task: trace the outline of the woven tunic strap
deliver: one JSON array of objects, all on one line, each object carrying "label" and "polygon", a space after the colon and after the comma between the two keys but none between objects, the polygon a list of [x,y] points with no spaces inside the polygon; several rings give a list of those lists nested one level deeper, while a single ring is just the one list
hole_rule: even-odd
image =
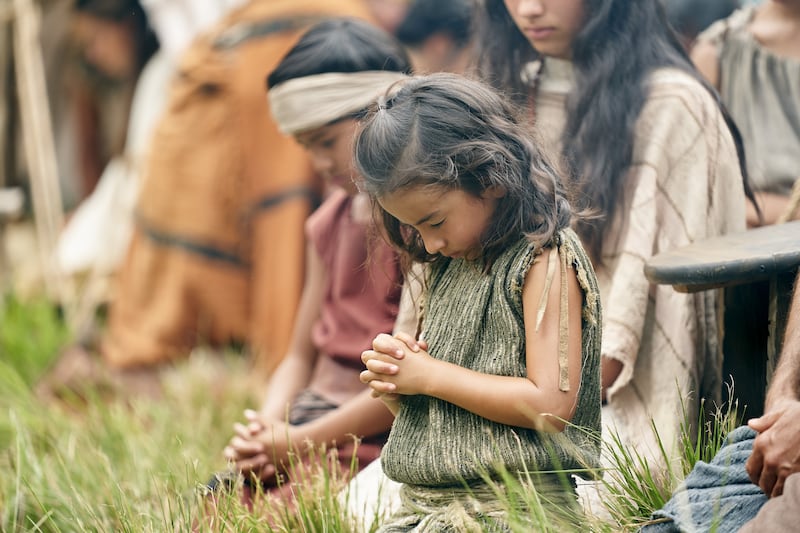
[{"label": "woven tunic strap", "polygon": [[538,332],[547,307],[548,298],[558,260],[560,264],[561,275],[560,284],[559,342],[558,346],[559,390],[563,392],[569,391],[568,354],[569,327],[568,320],[567,254],[559,251],[555,246],[549,253],[545,284],[538,306],[535,331]]}]

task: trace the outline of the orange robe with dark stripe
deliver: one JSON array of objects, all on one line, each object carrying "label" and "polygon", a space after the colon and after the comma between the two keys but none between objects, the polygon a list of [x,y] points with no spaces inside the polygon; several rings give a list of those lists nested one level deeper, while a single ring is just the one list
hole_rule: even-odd
[{"label": "orange robe with dark stripe", "polygon": [[196,41],[184,56],[172,85],[167,108],[154,134],[136,211],[136,226],[130,249],[118,275],[110,309],[109,324],[101,346],[105,361],[118,368],[158,364],[186,356],[193,347],[202,344],[218,346],[241,341],[251,348],[261,369],[273,370],[286,351],[300,297],[304,273],[304,222],[319,200],[321,185],[300,145],[280,133],[270,116],[264,80],[305,30],[320,17],[345,15],[370,17],[362,0],[255,0],[230,14],[214,31]]}]

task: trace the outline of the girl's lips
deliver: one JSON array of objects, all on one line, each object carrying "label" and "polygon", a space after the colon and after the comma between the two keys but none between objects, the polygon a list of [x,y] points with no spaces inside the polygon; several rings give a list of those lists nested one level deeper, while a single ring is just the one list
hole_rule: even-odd
[{"label": "girl's lips", "polygon": [[555,28],[549,27],[545,27],[543,28],[527,28],[524,32],[528,37],[534,40],[540,40],[546,38],[552,34],[555,30]]}]

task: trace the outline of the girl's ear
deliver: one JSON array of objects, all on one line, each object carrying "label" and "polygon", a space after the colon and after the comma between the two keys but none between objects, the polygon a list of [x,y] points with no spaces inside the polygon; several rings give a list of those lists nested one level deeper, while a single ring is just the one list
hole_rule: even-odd
[{"label": "girl's ear", "polygon": [[499,199],[505,197],[507,193],[507,189],[505,187],[498,185],[494,185],[487,188],[481,193],[481,197],[485,199]]}]

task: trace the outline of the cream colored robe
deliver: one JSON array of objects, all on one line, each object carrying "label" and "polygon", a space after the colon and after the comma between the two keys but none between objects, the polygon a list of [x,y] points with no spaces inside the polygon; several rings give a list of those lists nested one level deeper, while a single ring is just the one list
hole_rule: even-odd
[{"label": "cream colored robe", "polygon": [[[652,75],[649,98],[637,122],[633,162],[628,174],[624,205],[619,205],[615,222],[603,246],[603,263],[597,270],[604,315],[602,354],[623,362],[622,374],[608,391],[608,403],[603,409],[604,437],[607,441],[615,430],[625,445],[662,464],[651,426],[651,418],[666,449],[673,454],[685,412],[696,422],[700,397],[719,401],[722,386],[721,321],[720,291],[708,291],[692,294],[677,293],[671,286],[649,284],[642,269],[653,255],[704,239],[745,229],[745,196],[734,142],[710,94],[694,79],[681,71],[664,69]],[[565,120],[565,98],[573,83],[571,63],[547,59],[537,94],[537,127],[546,145],[558,151]]]}]

